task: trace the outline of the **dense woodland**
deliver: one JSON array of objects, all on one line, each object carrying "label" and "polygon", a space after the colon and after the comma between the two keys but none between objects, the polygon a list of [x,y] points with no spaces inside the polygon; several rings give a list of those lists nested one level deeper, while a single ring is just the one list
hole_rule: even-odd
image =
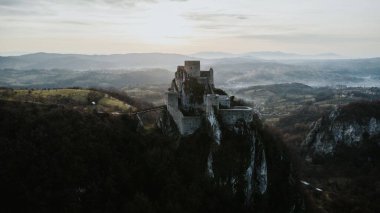
[{"label": "dense woodland", "polygon": [[[137,123],[133,118],[77,111],[59,106],[50,106],[0,101],[0,174],[1,212],[174,212],[242,212],[247,211],[238,195],[234,196],[229,187],[218,184],[205,175],[205,167],[210,147],[210,139],[206,133],[201,131],[190,137],[182,139],[179,144],[157,132],[142,134],[136,131]],[[289,207],[293,199],[297,199],[297,190],[289,187],[282,176],[290,176],[289,160],[280,165],[277,157],[268,159],[270,180],[274,184],[269,189],[269,193],[258,201],[257,208],[263,211],[278,210]],[[273,156],[282,150],[271,134],[263,132],[262,137],[271,145],[267,146],[269,155]],[[225,144],[227,150],[239,150],[242,146],[232,146],[232,142]],[[219,161],[228,160],[234,162],[233,155],[222,155]]]},{"label": "dense woodland", "polygon": [[[148,131],[142,131],[138,128],[138,122],[133,117],[79,110],[68,104],[55,105],[0,101],[0,174],[1,212],[220,212],[282,212],[295,206],[296,212],[375,212],[380,208],[377,201],[379,188],[379,158],[378,137],[366,138],[361,147],[338,147],[335,157],[322,159],[312,164],[305,164],[298,148],[313,122],[325,114],[328,110],[309,103],[299,110],[280,120],[275,127],[265,126],[258,120],[252,125],[264,144],[267,157],[269,183],[268,190],[263,196],[256,195],[254,204],[245,207],[243,191],[232,192],[231,186],[221,184],[206,175],[207,157],[213,143],[206,128],[189,137],[181,138],[164,136],[157,128],[152,128]],[[215,178],[226,179],[230,174],[225,171],[239,172],[238,168],[244,167],[247,162],[248,149],[245,140],[225,132],[224,141],[215,157]],[[380,102],[359,102],[342,107],[343,119],[357,120],[378,114],[378,106]],[[151,107],[151,104],[127,96],[117,91],[91,89],[109,95],[138,108]],[[300,179],[308,180],[315,186],[323,187],[324,193],[317,192],[312,188],[299,184]],[[248,103],[241,99],[233,99],[233,104],[243,105]],[[156,116],[148,115],[144,119],[151,123],[155,121]],[[92,91],[87,98],[93,102]]]}]

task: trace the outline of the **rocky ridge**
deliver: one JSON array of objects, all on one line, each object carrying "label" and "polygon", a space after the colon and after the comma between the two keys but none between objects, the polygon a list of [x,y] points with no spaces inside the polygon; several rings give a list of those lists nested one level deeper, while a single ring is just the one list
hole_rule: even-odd
[{"label": "rocky ridge", "polygon": [[[305,208],[302,199],[296,190],[296,176],[286,151],[276,140],[272,136],[262,125],[261,121],[257,115],[252,122],[247,124],[244,120],[239,120],[233,125],[223,125],[219,122],[219,118],[211,111],[204,119],[202,128],[192,135],[185,137],[179,138],[179,146],[193,137],[200,138],[203,137],[198,135],[207,135],[208,140],[204,142],[209,144],[209,150],[206,157],[204,155],[204,168],[205,174],[216,186],[230,190],[233,197],[240,200],[241,205],[248,209],[261,209],[261,210],[274,208],[289,209],[295,209],[302,212]],[[164,111],[159,119],[159,127],[163,133],[170,132],[174,129],[175,125],[174,121],[169,122],[170,118],[170,114]],[[274,201],[279,194],[286,193],[288,197],[284,199],[284,203],[274,207],[269,205],[270,201]]]},{"label": "rocky ridge", "polygon": [[[341,145],[349,147],[360,147],[364,140],[375,137],[380,134],[380,117],[379,113],[371,113],[380,105],[379,102],[366,102],[362,103],[357,103],[337,108],[321,118],[317,121],[314,124],[303,144],[303,148],[307,154],[306,158],[309,160],[316,156],[333,156],[337,150],[337,146]],[[379,141],[377,145],[380,145]]]}]

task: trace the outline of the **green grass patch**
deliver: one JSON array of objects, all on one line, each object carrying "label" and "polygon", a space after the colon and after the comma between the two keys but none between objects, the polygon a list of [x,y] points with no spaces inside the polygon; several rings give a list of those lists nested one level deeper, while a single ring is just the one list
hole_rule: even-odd
[{"label": "green grass patch", "polygon": [[128,104],[105,93],[97,91],[86,89],[48,89],[44,90],[12,89],[0,89],[0,99],[5,100],[27,102],[37,103],[42,104],[55,104],[71,106],[76,106],[82,107],[87,109],[89,106],[93,106],[92,102],[95,102],[96,108],[108,112],[120,111],[125,112],[134,108]]}]

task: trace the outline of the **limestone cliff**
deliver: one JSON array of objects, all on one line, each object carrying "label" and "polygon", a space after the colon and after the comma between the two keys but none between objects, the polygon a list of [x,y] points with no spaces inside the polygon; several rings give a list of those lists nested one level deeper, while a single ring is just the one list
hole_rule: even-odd
[{"label": "limestone cliff", "polygon": [[[337,146],[356,147],[361,147],[364,140],[378,136],[380,133],[380,110],[378,110],[380,106],[379,102],[369,102],[365,103],[357,103],[337,108],[321,118],[317,121],[316,121],[303,144],[303,148],[307,154],[306,158],[310,160],[314,157],[321,156],[319,157],[333,156],[337,150]],[[379,141],[377,145],[380,145]]]},{"label": "limestone cliff", "polygon": [[[180,139],[179,146],[187,146],[186,143],[194,143],[194,140],[201,141],[209,146],[208,151],[201,154],[200,158],[204,159],[203,163],[204,173],[214,185],[222,190],[230,191],[231,196],[241,204],[242,208],[260,211],[275,211],[288,212],[292,209],[302,212],[304,209],[302,206],[302,200],[296,186],[296,176],[294,172],[286,150],[282,145],[279,139],[274,137],[266,128],[262,126],[260,119],[256,116],[252,122],[248,123],[243,120],[239,120],[233,125],[224,125],[212,109],[206,116],[200,129],[192,135]],[[168,129],[161,132],[171,132],[173,123],[160,121],[168,125],[161,125],[161,127]],[[277,202],[276,206],[270,206],[271,202]],[[170,116],[169,113],[164,116]]]}]

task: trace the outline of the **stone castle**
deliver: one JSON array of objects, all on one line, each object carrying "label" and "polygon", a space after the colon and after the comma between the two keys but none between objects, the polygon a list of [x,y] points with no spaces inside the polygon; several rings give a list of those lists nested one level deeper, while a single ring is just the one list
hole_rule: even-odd
[{"label": "stone castle", "polygon": [[236,121],[241,119],[247,122],[253,121],[253,112],[252,108],[244,106],[231,106],[231,98],[223,91],[214,87],[214,71],[211,67],[208,71],[200,71],[200,61],[185,61],[184,66],[178,66],[175,73],[175,77],[172,81],[167,93],[167,108],[178,128],[181,135],[188,135],[193,133],[202,126],[202,120],[206,118],[210,122],[212,126],[219,125],[217,119],[225,125],[234,125]]}]

